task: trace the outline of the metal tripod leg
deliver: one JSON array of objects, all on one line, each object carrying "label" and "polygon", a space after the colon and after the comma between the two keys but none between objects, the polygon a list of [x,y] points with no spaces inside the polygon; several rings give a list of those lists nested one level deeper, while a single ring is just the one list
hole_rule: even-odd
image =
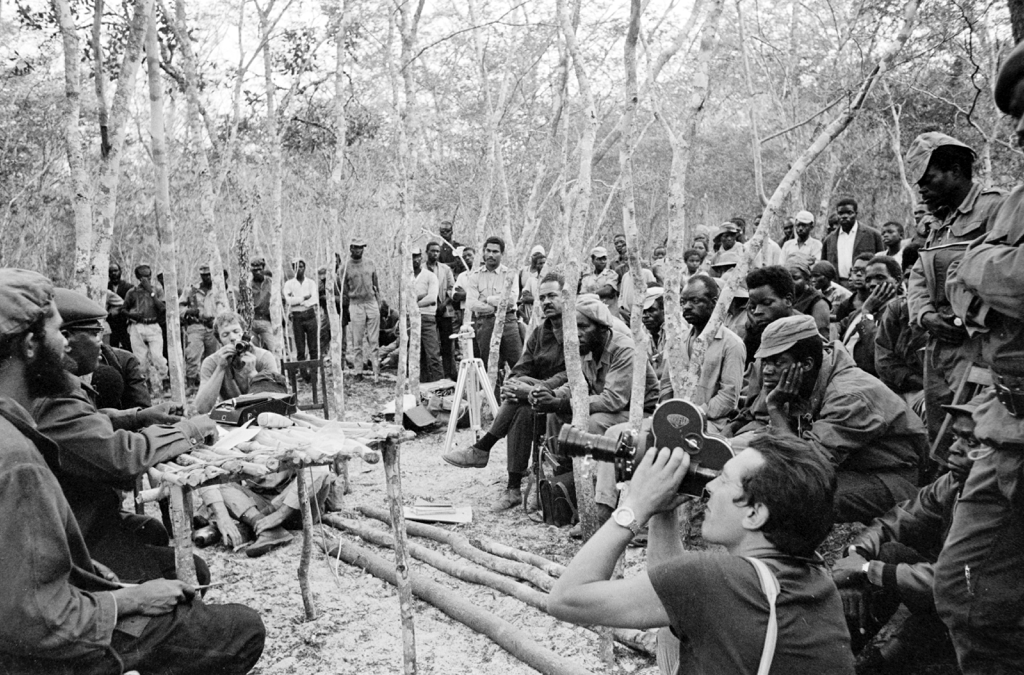
[{"label": "metal tripod leg", "polygon": [[460,362],[456,386],[454,394],[451,413],[443,452],[448,453],[451,449],[461,411],[462,401],[470,371],[468,360],[464,360]]},{"label": "metal tripod leg", "polygon": [[486,368],[481,359],[474,359],[474,366],[477,373],[478,381],[481,388],[491,409],[492,416],[497,416],[498,410],[498,405],[488,378]]}]

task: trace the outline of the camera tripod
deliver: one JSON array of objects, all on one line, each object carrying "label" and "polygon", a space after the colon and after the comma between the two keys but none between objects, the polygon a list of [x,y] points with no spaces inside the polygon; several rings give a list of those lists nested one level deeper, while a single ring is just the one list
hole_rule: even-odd
[{"label": "camera tripod", "polygon": [[469,358],[463,358],[460,362],[448,428],[443,452],[448,453],[451,449],[459,419],[461,415],[464,394],[468,400],[470,427],[474,434],[474,438],[478,439],[482,430],[481,394],[483,394],[493,416],[497,416],[498,406],[486,370],[486,366],[481,359],[473,356],[473,339],[475,332],[471,326],[463,326],[459,333],[451,335],[450,339],[459,339],[463,346],[463,352],[469,354]]}]

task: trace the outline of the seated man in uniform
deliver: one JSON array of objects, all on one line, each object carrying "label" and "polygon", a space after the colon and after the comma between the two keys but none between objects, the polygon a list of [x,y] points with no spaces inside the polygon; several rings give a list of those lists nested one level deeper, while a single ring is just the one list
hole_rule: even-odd
[{"label": "seated man in uniform", "polygon": [[36,429],[28,410],[38,400],[59,400],[72,395],[78,381],[64,375],[62,360],[67,343],[61,332],[61,316],[52,300],[54,291],[50,281],[33,271],[0,269],[0,471],[0,570],[0,672],[25,674],[119,673],[133,670],[170,675],[242,674],[250,671],[262,653],[266,633],[258,613],[239,605],[204,605],[192,586],[177,580],[151,580],[136,586],[122,587],[113,571],[93,560],[76,519],[53,473],[60,465],[64,451]]},{"label": "seated man in uniform", "polygon": [[[60,327],[70,345],[63,362],[65,370],[57,375],[69,382],[60,395],[34,397],[30,410],[40,431],[60,447],[60,462],[55,472],[92,555],[128,582],[175,576],[174,552],[168,545],[167,532],[157,520],[122,511],[122,491],[133,489],[136,478],[148,469],[194,448],[197,443],[216,435],[216,428],[205,415],[186,420],[172,414],[175,404],[167,403],[145,409],[97,410],[94,389],[85,381],[98,366],[100,337],[94,328],[105,309],[84,295],[65,289],[54,289],[55,307],[68,321]],[[209,581],[208,567],[197,557],[197,575],[203,584]]]},{"label": "seated man in uniform", "polygon": [[558,386],[552,378],[565,371],[562,331],[562,317],[563,303],[561,294],[564,279],[560,273],[548,273],[537,288],[537,298],[544,315],[544,320],[539,328],[533,332],[527,342],[521,357],[502,386],[500,409],[487,433],[469,448],[453,450],[442,457],[445,462],[461,468],[482,468],[487,465],[490,451],[498,440],[507,436],[508,485],[492,509],[498,511],[507,509],[522,503],[521,483],[527,470],[533,445],[535,414],[529,403],[530,394],[538,387]]},{"label": "seated man in uniform", "polygon": [[[701,531],[705,541],[726,547],[726,552],[685,550],[680,538],[676,508],[683,500],[676,490],[689,466],[690,456],[680,448],[648,452],[639,465],[619,510],[583,547],[553,586],[547,609],[556,618],[573,623],[642,629],[671,626],[659,632],[658,658],[661,673],[755,673],[766,656],[771,659],[772,672],[793,675],[853,675],[853,660],[839,594],[816,550],[832,528],[835,475],[828,462],[807,443],[796,438],[763,435],[726,463],[721,474],[707,485],[709,496]],[[634,536],[649,521],[647,571],[622,579],[612,579],[616,562]]]},{"label": "seated man in uniform", "polygon": [[[624,324],[613,316],[599,296],[592,294],[584,294],[577,297],[576,311],[583,373],[588,386],[589,422],[587,432],[602,435],[613,425],[628,421],[632,382],[634,342]],[[553,378],[554,388],[537,388],[528,395],[536,411],[559,413],[549,417],[549,435],[557,436],[561,424],[571,421],[572,407],[568,375],[564,372]],[[618,500],[618,492],[615,486],[614,466],[608,462],[598,462],[595,498],[600,518],[607,519]],[[658,397],[658,382],[652,366],[647,362],[644,412],[652,413]]]},{"label": "seated man in uniform", "polygon": [[867,522],[914,495],[920,461],[927,451],[927,438],[923,424],[902,399],[876,378],[857,368],[848,352],[838,344],[824,345],[813,319],[803,314],[774,321],[764,331],[756,357],[761,363],[761,390],[732,426],[735,434],[733,448],[746,446],[751,436],[768,428],[771,434],[802,437],[831,460],[837,471],[838,485],[836,496],[837,522]]},{"label": "seated man in uniform", "polygon": [[223,312],[214,319],[214,332],[221,345],[220,349],[203,360],[200,370],[200,382],[195,401],[195,408],[202,413],[209,413],[219,400],[227,400],[250,392],[253,381],[259,376],[266,376],[260,379],[279,380],[283,384],[277,361],[273,353],[254,345],[246,339],[240,316],[233,312]]},{"label": "seated man in uniform", "polygon": [[882,672],[906,672],[925,659],[945,658],[950,664],[956,659],[948,634],[936,611],[933,593],[934,567],[952,523],[953,513],[972,465],[974,454],[987,450],[974,435],[973,413],[978,409],[981,399],[977,397],[967,404],[942,406],[952,417],[951,431],[955,439],[944,462],[950,470],[921,489],[913,499],[899,504],[855,537],[847,548],[846,557],[837,561],[833,569],[833,577],[844,598],[848,618],[862,633],[861,644],[870,639],[889,619],[902,602],[912,613],[881,647],[869,646],[859,660]]}]

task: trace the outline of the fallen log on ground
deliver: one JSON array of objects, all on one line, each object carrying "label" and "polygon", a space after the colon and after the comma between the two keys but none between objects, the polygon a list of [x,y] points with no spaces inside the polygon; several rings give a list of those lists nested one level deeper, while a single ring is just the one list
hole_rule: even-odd
[{"label": "fallen log on ground", "polygon": [[468,538],[470,543],[483,551],[515,561],[532,565],[558,579],[565,570],[565,566],[528,551],[524,551],[478,535],[478,536]]},{"label": "fallen log on ground", "polygon": [[[487,553],[473,546],[465,535],[425,524],[406,521],[406,530],[410,534],[449,545],[459,555],[496,572],[527,581],[544,591],[550,591],[553,583],[551,577],[531,565],[513,561]],[[360,506],[356,509],[365,516],[391,524],[390,516],[385,510],[366,506]]]},{"label": "fallen log on ground", "polygon": [[[460,597],[437,583],[410,572],[410,578],[413,594],[435,607],[450,617],[487,636],[513,656],[545,675],[592,675],[590,671],[539,645],[523,632],[508,622]],[[370,551],[343,541],[331,545],[322,540],[321,545],[328,555],[360,568],[392,585],[396,584],[396,574],[390,563]]]},{"label": "fallen log on ground", "polygon": [[[432,566],[440,571],[467,582],[487,586],[513,597],[547,614],[547,594],[474,564],[452,560],[433,550],[408,541],[408,550],[413,557]],[[368,542],[382,547],[393,548],[394,540],[390,534],[336,514],[325,514],[321,521],[336,528],[356,535]],[[652,657],[656,655],[656,634],[652,632],[626,629],[613,629],[613,635],[617,642]]]}]

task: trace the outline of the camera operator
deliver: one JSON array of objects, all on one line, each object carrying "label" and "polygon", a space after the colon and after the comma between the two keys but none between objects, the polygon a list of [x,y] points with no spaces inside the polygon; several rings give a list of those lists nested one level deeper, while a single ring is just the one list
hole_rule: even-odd
[{"label": "camera operator", "polygon": [[215,334],[222,347],[204,360],[200,372],[200,385],[195,398],[195,406],[200,413],[209,413],[219,400],[230,399],[249,392],[252,381],[258,374],[280,374],[276,359],[272,353],[251,344],[243,331],[241,317],[233,312],[223,312],[214,319]]},{"label": "camera operator", "polygon": [[[853,673],[853,660],[840,597],[822,560],[814,551],[831,529],[836,476],[826,459],[802,439],[763,434],[726,463],[721,474],[707,485],[709,496],[701,533],[707,542],[725,546],[727,553],[683,550],[675,509],[685,498],[676,492],[690,465],[690,456],[680,448],[647,453],[639,464],[621,506],[578,553],[552,589],[548,609],[554,617],[580,624],[632,628],[672,627],[659,633],[659,664],[662,673],[756,673],[764,657],[771,658],[772,673]],[[648,571],[629,578],[611,580],[616,562],[638,530],[649,522]],[[675,651],[673,633],[683,643]]]}]

